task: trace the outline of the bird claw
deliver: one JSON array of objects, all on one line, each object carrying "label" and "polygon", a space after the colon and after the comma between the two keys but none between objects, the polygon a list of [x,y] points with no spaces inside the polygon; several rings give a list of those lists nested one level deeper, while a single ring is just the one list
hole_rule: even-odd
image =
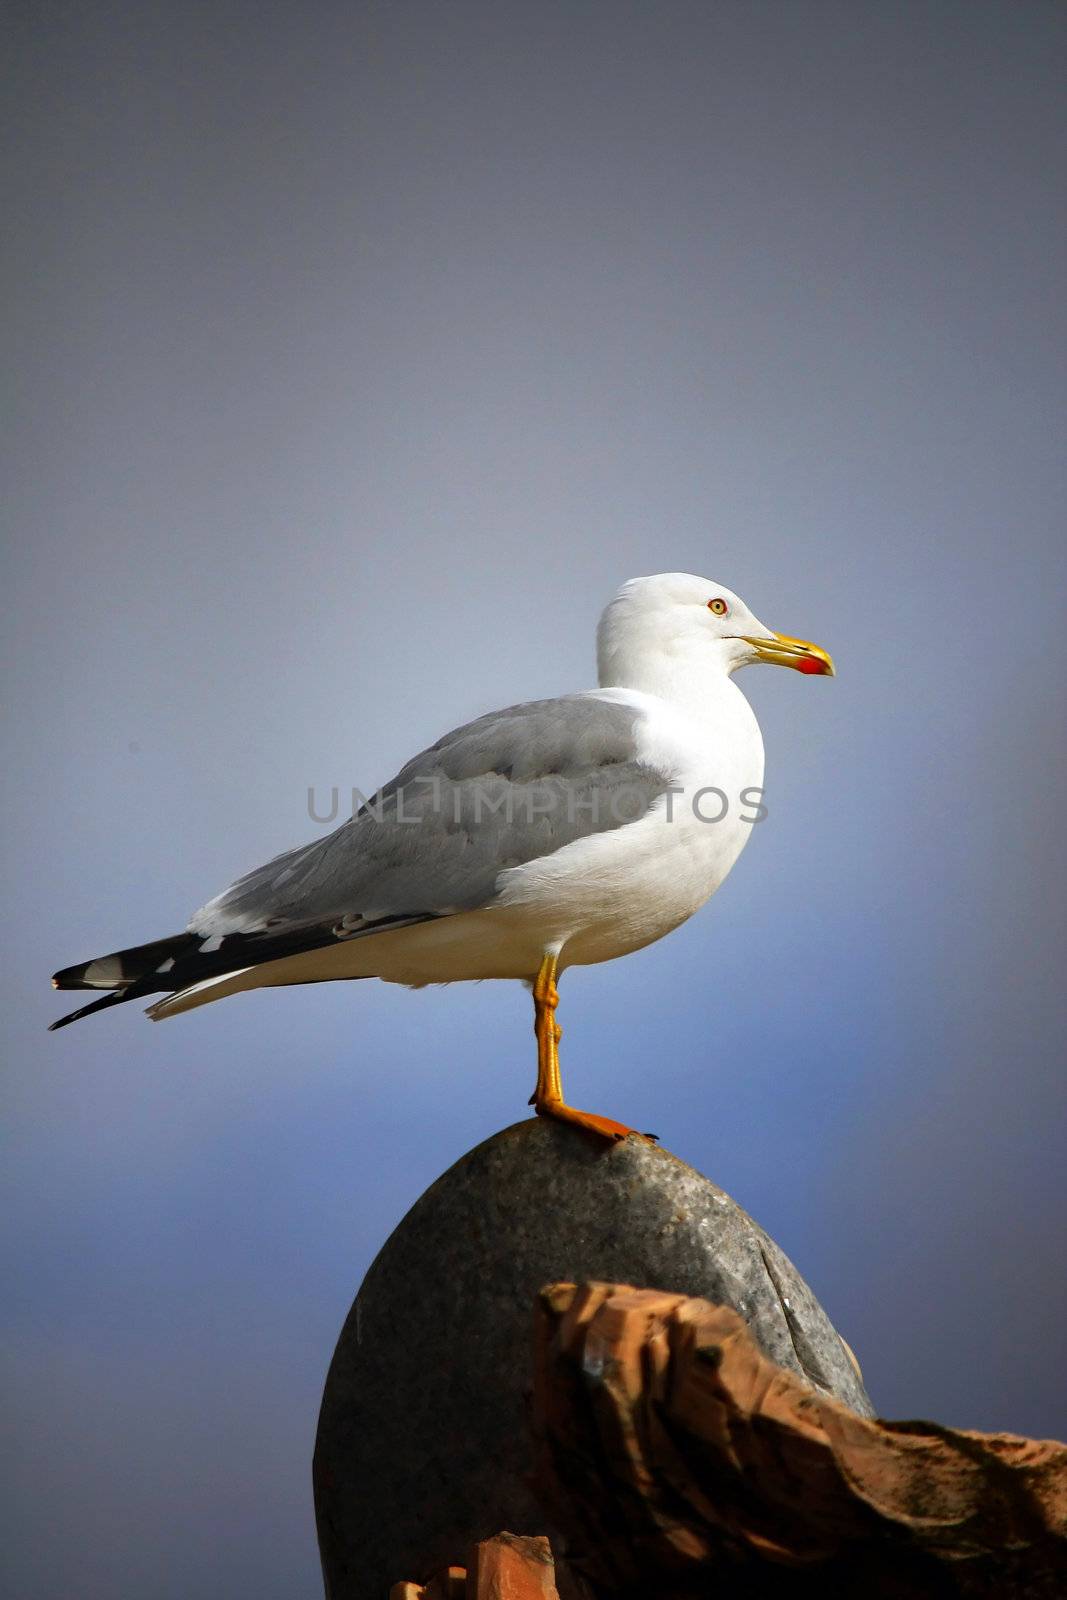
[{"label": "bird claw", "polygon": [[579,1110],[560,1101],[546,1100],[538,1101],[535,1097],[534,1104],[537,1115],[568,1123],[597,1141],[607,1140],[615,1145],[637,1131],[628,1126],[606,1117]]}]

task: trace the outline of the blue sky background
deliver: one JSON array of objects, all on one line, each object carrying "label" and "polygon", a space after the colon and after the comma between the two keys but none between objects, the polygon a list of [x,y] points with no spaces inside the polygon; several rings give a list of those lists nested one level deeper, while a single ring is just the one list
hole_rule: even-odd
[{"label": "blue sky background", "polygon": [[342,1320],[372,1254],[427,1183],[468,1148],[523,1113],[534,1070],[528,996],[516,985],[410,992],[371,983],[244,996],[156,1028],[133,1005],[51,1037],[53,968],[172,930],[232,876],[314,833],[306,788],[372,787],[443,730],[496,705],[590,685],[596,615],[623,578],[669,568],[700,572],[740,591],[764,621],[833,651],[837,681],[755,670],[739,678],[765,728],[770,814],[712,906],[668,940],[621,963],[566,974],[561,1017],[570,1098],[645,1127],[733,1193],[788,1250],[860,1356],[874,1401],[886,1415],[1062,1437],[1064,779],[1062,9],[1052,4],[707,3],[60,5],[15,5],[8,31],[6,350],[6,927],[3,1352],[15,1437],[2,1560],[12,1598],[290,1600],[319,1593],[308,1470],[321,1385]]}]

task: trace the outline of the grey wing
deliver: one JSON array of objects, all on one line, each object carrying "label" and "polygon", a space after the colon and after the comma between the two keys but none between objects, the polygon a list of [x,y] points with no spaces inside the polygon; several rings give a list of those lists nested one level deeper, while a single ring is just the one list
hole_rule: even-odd
[{"label": "grey wing", "polygon": [[636,821],[670,785],[671,775],[639,760],[635,731],[644,714],[637,706],[588,694],[525,703],[486,716],[453,731],[411,761],[355,815],[328,837],[284,854],[242,878],[195,915],[189,929],[207,940],[289,947],[306,932],[308,943],[355,937],[387,927],[489,905],[495,897],[501,871],[550,854],[574,840]]}]

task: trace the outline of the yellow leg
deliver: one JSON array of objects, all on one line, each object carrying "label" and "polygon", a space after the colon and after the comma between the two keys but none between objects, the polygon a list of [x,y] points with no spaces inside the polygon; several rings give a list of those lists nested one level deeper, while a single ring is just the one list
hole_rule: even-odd
[{"label": "yellow leg", "polygon": [[535,1011],[534,1027],[538,1051],[538,1073],[537,1084],[531,1100],[537,1115],[565,1121],[601,1138],[616,1141],[635,1131],[611,1119],[582,1111],[567,1105],[563,1097],[559,1064],[558,1045],[562,1031],[554,1019],[559,997],[556,985],[557,959],[555,954],[545,954],[533,988]]}]

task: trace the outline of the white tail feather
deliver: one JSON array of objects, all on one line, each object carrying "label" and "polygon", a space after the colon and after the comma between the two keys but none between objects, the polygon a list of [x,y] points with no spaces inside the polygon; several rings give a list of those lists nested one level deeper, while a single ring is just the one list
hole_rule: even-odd
[{"label": "white tail feather", "polygon": [[153,1021],[163,1020],[240,991],[260,986],[253,976],[258,969],[250,967],[199,981],[155,1003],[146,1009],[146,1015]]}]

